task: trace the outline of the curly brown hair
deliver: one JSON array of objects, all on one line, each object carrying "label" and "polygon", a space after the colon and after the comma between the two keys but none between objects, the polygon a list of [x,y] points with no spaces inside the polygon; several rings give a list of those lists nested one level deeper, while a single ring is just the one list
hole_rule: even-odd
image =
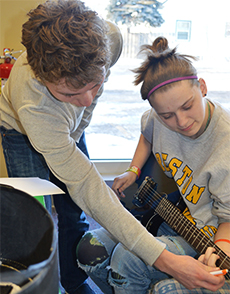
[{"label": "curly brown hair", "polygon": [[[163,37],[157,37],[151,45],[143,45],[140,52],[146,53],[147,57],[141,66],[133,71],[137,74],[133,84],[137,85],[142,82],[141,91],[142,100],[146,100],[149,92],[153,88],[161,83],[174,78],[188,76],[196,76],[197,72],[192,63],[190,59],[195,60],[197,59],[194,56],[179,54],[176,52],[176,48],[172,49],[169,48],[167,39]],[[173,86],[173,84],[167,84],[156,91],[166,91],[168,88]],[[189,81],[193,84],[198,84],[198,82],[195,78]]]},{"label": "curly brown hair", "polygon": [[110,50],[109,41],[107,37],[107,23],[99,17],[96,12],[86,7],[84,3],[78,0],[49,0],[39,5],[28,13],[29,20],[23,24],[22,35],[22,44],[27,48],[27,60],[33,71],[36,78],[43,82],[48,82],[57,84],[61,78],[65,78],[66,83],[77,89],[83,87],[88,83],[92,82],[99,83],[104,75],[104,66],[110,62]]}]

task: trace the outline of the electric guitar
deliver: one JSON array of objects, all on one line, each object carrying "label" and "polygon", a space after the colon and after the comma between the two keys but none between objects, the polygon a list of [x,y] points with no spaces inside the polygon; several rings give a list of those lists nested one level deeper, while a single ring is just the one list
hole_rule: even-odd
[{"label": "electric guitar", "polygon": [[[166,194],[159,194],[156,190],[157,184],[150,177],[146,177],[134,195],[133,201],[134,205],[140,208],[149,207],[151,208],[151,215],[147,221],[142,222],[151,233],[151,227],[155,225],[152,220],[156,215],[160,216],[172,229],[180,235],[200,254],[204,254],[207,248],[211,247],[215,248],[215,252],[220,258],[216,261],[217,266],[223,269],[230,269],[230,257],[225,254],[220,248],[203,233],[181,213],[180,209],[168,200]],[[230,271],[225,275],[226,279],[230,279]]]}]

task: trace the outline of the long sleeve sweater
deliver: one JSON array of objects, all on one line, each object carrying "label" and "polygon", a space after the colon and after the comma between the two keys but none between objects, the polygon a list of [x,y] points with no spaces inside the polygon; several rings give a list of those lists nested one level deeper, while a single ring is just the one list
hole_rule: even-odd
[{"label": "long sleeve sweater", "polygon": [[[76,141],[78,141],[85,127],[89,124],[92,114],[94,108],[102,91],[101,87],[91,106],[86,108],[59,101],[52,96],[44,85],[39,82],[35,77],[30,67],[27,63],[25,51],[18,59],[14,65],[9,78],[3,90],[0,102],[1,106],[0,111],[1,121],[1,125],[8,129],[14,129],[23,134],[27,135],[32,146],[45,158],[46,162],[53,174],[65,184],[72,198],[81,208],[84,211],[110,232],[119,241],[136,254],[148,264],[152,265],[165,248],[165,245],[156,239],[123,207],[115,194],[106,184],[95,167],[76,146]],[[113,57],[111,65],[115,63],[121,51],[120,34],[111,26],[110,37],[112,41],[112,47],[111,49]]]}]

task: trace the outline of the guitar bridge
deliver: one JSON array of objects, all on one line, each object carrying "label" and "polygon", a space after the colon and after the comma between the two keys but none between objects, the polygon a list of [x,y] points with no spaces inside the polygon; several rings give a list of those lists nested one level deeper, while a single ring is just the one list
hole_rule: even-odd
[{"label": "guitar bridge", "polygon": [[139,208],[144,208],[146,205],[148,209],[149,207],[149,201],[148,196],[146,199],[146,194],[148,194],[152,192],[152,191],[156,191],[157,185],[153,180],[153,179],[147,176],[138,189],[134,195],[134,198],[132,202],[135,206]]}]

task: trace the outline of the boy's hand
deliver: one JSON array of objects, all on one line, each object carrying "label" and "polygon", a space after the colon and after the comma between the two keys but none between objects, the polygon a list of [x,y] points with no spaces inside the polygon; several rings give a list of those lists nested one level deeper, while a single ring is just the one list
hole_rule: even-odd
[{"label": "boy's hand", "polygon": [[189,256],[183,255],[176,255],[166,250],[164,250],[154,264],[158,269],[168,274],[176,279],[180,283],[188,289],[203,288],[207,289],[211,291],[216,291],[221,288],[225,284],[225,280],[224,276],[215,276],[210,274],[209,272],[216,271],[220,268],[205,265],[199,261]]}]

